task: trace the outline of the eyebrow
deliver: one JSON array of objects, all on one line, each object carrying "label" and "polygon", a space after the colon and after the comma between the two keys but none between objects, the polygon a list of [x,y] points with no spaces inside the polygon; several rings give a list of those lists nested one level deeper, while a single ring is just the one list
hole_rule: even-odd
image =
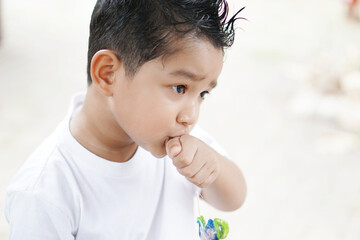
[{"label": "eyebrow", "polygon": [[[193,81],[200,81],[204,79],[206,77],[202,76],[198,76],[195,74],[189,71],[183,70],[179,70],[169,73],[174,76],[184,77]],[[209,85],[213,90],[217,85],[217,80],[213,80]]]}]

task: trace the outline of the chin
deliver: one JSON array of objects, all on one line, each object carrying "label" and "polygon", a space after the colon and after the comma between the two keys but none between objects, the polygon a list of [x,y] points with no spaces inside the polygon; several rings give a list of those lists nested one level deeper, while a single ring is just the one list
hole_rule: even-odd
[{"label": "chin", "polygon": [[167,155],[166,152],[159,152],[161,153],[157,152],[154,152],[150,151],[150,152],[154,157],[158,158],[162,158],[166,156]]},{"label": "chin", "polygon": [[154,157],[158,158],[162,158],[166,156],[167,155],[166,151],[165,142],[163,143],[159,143],[161,144],[156,143],[148,144],[142,144],[138,146],[140,146],[147,151],[151,153]]},{"label": "chin", "polygon": [[155,148],[153,149],[148,149],[148,150],[154,157],[158,158],[162,158],[166,156],[167,154],[165,148],[159,148],[161,149]]}]

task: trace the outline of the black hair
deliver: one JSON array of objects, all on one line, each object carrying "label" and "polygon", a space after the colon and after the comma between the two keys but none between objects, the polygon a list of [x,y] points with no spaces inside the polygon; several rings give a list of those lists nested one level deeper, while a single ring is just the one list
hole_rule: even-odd
[{"label": "black hair", "polygon": [[234,22],[241,17],[237,17],[238,13],[245,8],[238,10],[230,19],[227,19],[229,8],[226,0],[98,0],[95,6],[91,18],[88,54],[88,64],[87,68],[88,80],[88,86],[92,82],[90,74],[90,67],[92,58],[95,53],[102,49],[106,49],[113,50],[125,65],[126,74],[130,76],[135,74],[138,69],[146,62],[156,58],[172,53],[172,45],[175,41],[183,38],[187,36],[191,36],[199,38],[204,38],[211,42],[215,47],[223,49],[232,45],[234,40]]}]

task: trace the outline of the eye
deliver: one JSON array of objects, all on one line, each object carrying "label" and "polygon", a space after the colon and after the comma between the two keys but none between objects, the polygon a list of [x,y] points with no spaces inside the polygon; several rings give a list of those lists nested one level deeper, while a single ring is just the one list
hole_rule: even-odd
[{"label": "eye", "polygon": [[186,86],[182,85],[174,85],[176,86],[172,86],[173,90],[177,93],[180,94],[184,94],[186,89]]},{"label": "eye", "polygon": [[204,91],[200,93],[200,97],[203,99],[206,97],[204,96],[210,93],[208,91]]}]

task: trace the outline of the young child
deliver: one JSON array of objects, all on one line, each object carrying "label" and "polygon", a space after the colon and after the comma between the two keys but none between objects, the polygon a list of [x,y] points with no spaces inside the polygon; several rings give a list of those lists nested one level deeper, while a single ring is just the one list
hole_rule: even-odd
[{"label": "young child", "polygon": [[86,95],[78,94],[73,99],[68,115],[51,136],[47,138],[26,162],[12,182],[7,191],[5,213],[10,226],[10,239],[79,240],[169,240],[197,239],[193,210],[193,197],[199,194],[207,202],[217,208],[226,211],[238,209],[244,202],[246,187],[242,173],[236,165],[225,157],[222,149],[204,132],[195,126],[203,99],[216,85],[223,63],[223,48],[231,46],[234,36],[233,24],[237,15],[227,20],[228,8],[225,0],[98,0],[93,12],[90,27],[88,59],[88,89]]}]

